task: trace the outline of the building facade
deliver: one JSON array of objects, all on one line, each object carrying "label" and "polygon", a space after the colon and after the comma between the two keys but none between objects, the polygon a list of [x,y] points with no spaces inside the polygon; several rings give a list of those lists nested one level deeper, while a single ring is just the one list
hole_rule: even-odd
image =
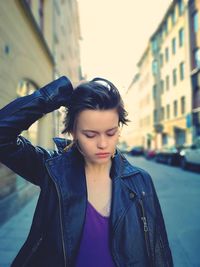
[{"label": "building facade", "polygon": [[149,44],[141,57],[137,65],[138,69],[138,73],[135,76],[126,93],[125,100],[125,104],[129,114],[131,121],[128,126],[126,132],[123,132],[123,136],[126,136],[126,141],[130,147],[135,146],[143,146],[149,148],[154,146],[154,139],[152,134],[153,130],[153,116],[152,112],[153,108],[153,98],[150,88],[152,88],[153,80],[152,72],[151,68],[152,62],[152,57],[151,48]]},{"label": "building facade", "polygon": [[156,138],[158,139],[157,148],[167,145],[169,146],[174,145],[178,146],[191,143],[192,135],[192,131],[187,122],[187,117],[191,115],[191,98],[192,94],[190,78],[190,71],[189,42],[188,21],[187,17],[188,15],[187,4],[182,1],[173,1],[157,30],[152,36],[151,39],[153,59],[152,66],[152,71],[154,78],[153,92],[154,98],[154,108],[153,112],[154,116],[154,130]]},{"label": "building facade", "polygon": [[[170,5],[158,27],[151,37],[148,44],[149,48],[148,57],[146,50],[138,64],[138,72],[140,83],[140,88],[134,96],[127,101],[134,102],[134,98],[140,99],[144,102],[139,107],[139,112],[142,121],[134,131],[140,132],[144,139],[138,144],[138,140],[132,140],[136,145],[141,145],[148,149],[159,149],[164,146],[181,146],[185,144],[189,145],[198,133],[199,125],[198,117],[199,105],[199,90],[197,84],[197,69],[191,68],[194,64],[194,58],[197,58],[199,45],[198,41],[195,44],[191,37],[191,19],[193,22],[192,27],[197,27],[198,22],[197,14],[198,6],[183,0],[175,0]],[[196,28],[196,34],[193,30],[193,39],[198,40],[199,32]],[[197,1],[190,1],[196,3]],[[194,83],[196,87],[194,90]]]},{"label": "building facade", "polygon": [[[0,83],[1,87],[0,96],[0,109],[15,98],[29,94],[58,77],[66,74],[75,84],[81,79],[79,46],[80,34],[77,0],[15,0],[17,1],[9,0],[7,1],[0,1],[0,42],[1,50],[0,55],[1,59],[0,64]],[[13,212],[18,210],[32,195],[34,191],[30,184],[19,177],[1,164],[0,167],[0,207],[1,211],[0,220],[0,224],[4,222]],[[55,148],[51,138],[58,134],[61,116],[59,110],[43,117],[26,131],[21,133],[26,137],[35,145],[39,145],[50,149]]]},{"label": "building facade", "polygon": [[125,125],[122,130],[121,135],[120,143],[119,147],[123,150],[123,144],[125,145],[124,149],[134,146],[142,143],[142,138],[140,134],[140,132],[138,132],[140,120],[139,106],[139,102],[137,97],[139,94],[139,83],[140,75],[136,74],[127,91],[124,97],[124,104],[128,113],[128,118],[130,121],[128,122],[128,126]]},{"label": "building facade", "polygon": [[190,60],[191,72],[192,94],[192,113],[190,118],[190,122],[193,126],[193,137],[194,141],[197,136],[200,136],[200,1],[196,1],[192,0],[189,3],[188,11],[189,11],[189,22],[190,44],[190,56],[191,62]]}]

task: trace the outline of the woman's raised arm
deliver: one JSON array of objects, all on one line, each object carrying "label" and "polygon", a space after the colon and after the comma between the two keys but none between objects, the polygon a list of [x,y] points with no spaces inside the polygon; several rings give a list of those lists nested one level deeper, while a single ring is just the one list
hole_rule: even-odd
[{"label": "woman's raised arm", "polygon": [[67,106],[70,100],[73,89],[72,85],[68,78],[62,77],[37,90],[33,94],[19,98],[13,101],[0,110],[0,161],[15,172],[21,176],[35,184],[40,185],[40,180],[43,175],[44,169],[44,159],[48,157],[49,155],[48,151],[38,146],[34,147],[29,141],[20,135],[23,130],[27,130],[32,124],[44,115],[57,109],[63,106]]}]

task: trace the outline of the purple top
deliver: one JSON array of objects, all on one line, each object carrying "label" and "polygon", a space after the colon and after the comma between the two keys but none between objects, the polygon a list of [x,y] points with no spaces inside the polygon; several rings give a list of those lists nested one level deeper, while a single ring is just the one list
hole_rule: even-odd
[{"label": "purple top", "polygon": [[82,238],[78,255],[77,256],[76,267],[114,267],[114,263],[112,259],[109,247],[109,218],[102,215],[88,202],[86,214],[85,224],[84,226]]}]

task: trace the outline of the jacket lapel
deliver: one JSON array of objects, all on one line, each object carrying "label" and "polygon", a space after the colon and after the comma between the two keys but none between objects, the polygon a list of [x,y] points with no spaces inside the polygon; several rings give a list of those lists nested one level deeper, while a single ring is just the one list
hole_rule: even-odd
[{"label": "jacket lapel", "polygon": [[52,178],[55,184],[58,189],[58,193],[61,199],[61,206],[63,230],[63,234],[65,243],[66,253],[69,263],[72,264],[74,263],[70,261],[73,260],[76,254],[79,245],[82,229],[84,223],[87,201],[87,194],[85,174],[84,166],[84,162],[82,158],[78,153],[71,149],[72,150],[48,161],[47,166],[50,172]]},{"label": "jacket lapel", "polygon": [[129,162],[118,152],[114,159],[113,159],[111,172],[112,182],[112,199],[110,220],[112,232],[111,234],[114,235],[118,225],[121,219],[124,217],[129,206],[133,204],[133,199],[137,197],[137,190],[130,181],[129,176],[136,175],[138,172],[137,168],[136,170],[131,164],[130,166]]}]

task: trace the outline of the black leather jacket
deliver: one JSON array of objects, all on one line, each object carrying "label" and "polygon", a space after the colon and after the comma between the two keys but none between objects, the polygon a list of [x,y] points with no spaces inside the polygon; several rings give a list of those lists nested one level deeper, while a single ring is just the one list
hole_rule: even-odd
[{"label": "black leather jacket", "polygon": [[[34,184],[40,186],[41,190],[29,235],[24,245],[11,266],[16,267],[68,267],[75,266],[75,261],[80,242],[85,216],[87,200],[87,192],[84,168],[84,161],[77,149],[73,147],[68,151],[62,150],[66,145],[65,139],[53,138],[59,148],[55,151],[48,151],[40,147],[34,147],[30,142],[20,135],[20,133],[45,114],[67,104],[73,89],[69,80],[64,76],[29,95],[15,100],[0,110],[0,161],[18,174]],[[110,246],[113,259],[117,267],[148,267],[152,266],[161,267],[173,267],[172,259],[162,214],[158,200],[151,178],[147,172],[133,166],[117,151],[112,163],[111,171],[112,183],[112,199],[110,221]]]}]

